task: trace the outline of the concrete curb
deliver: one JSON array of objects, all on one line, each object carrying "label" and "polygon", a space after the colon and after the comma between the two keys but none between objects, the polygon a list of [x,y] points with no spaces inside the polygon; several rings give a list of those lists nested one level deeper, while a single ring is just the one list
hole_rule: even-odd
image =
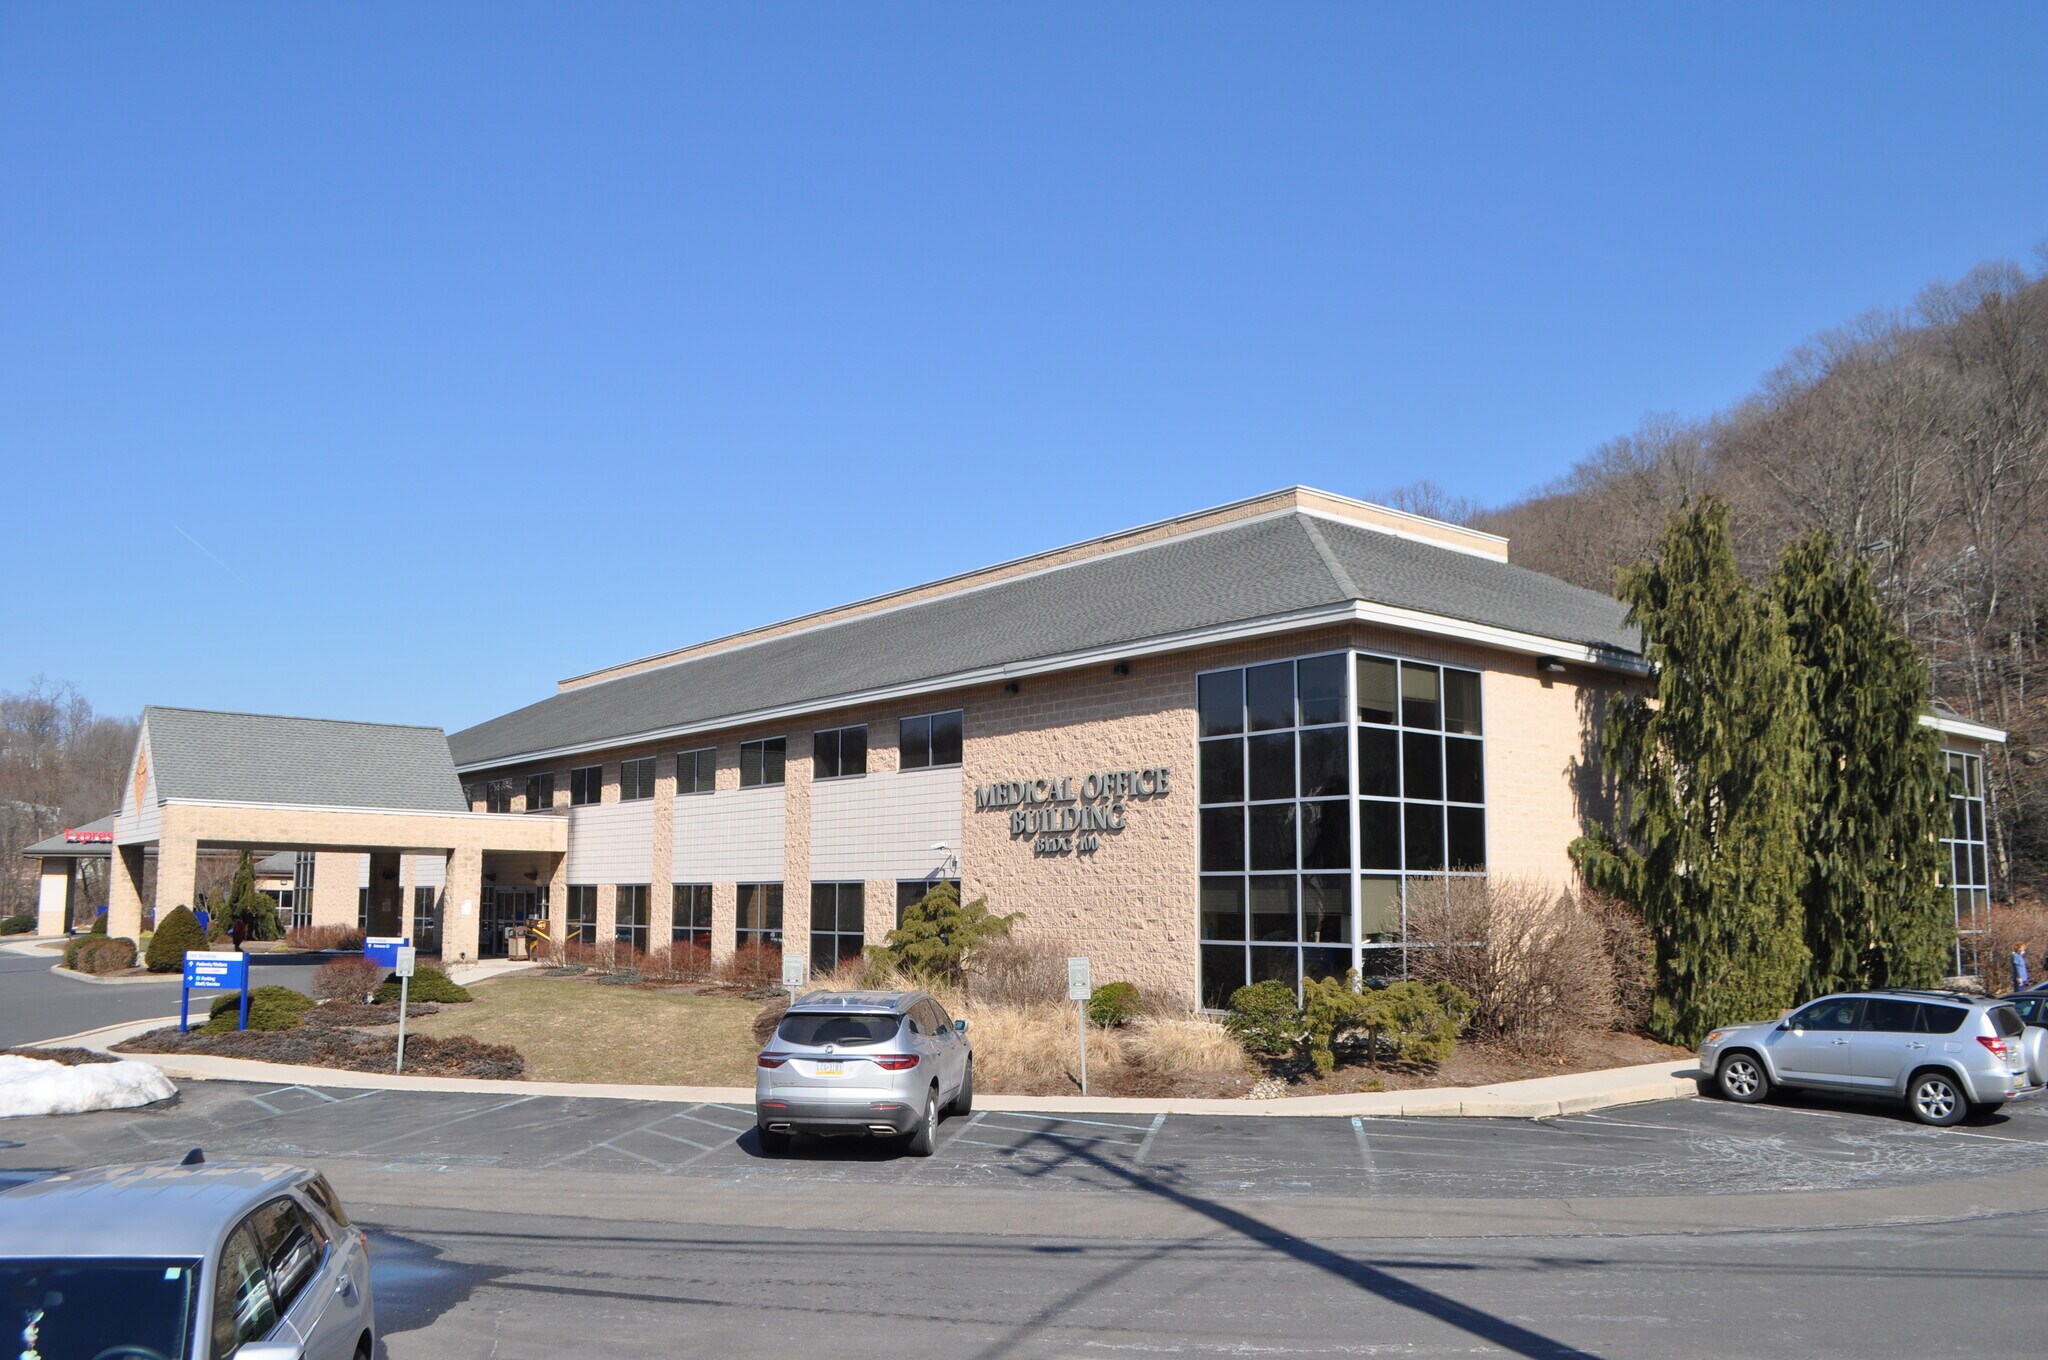
[{"label": "concrete curb", "polygon": [[[992,1112],[1144,1115],[1165,1114],[1279,1118],[1433,1117],[1542,1119],[1696,1095],[1696,1075],[1692,1067],[1658,1063],[1475,1087],[1294,1097],[1266,1100],[1005,1096],[976,1092],[976,1109]],[[147,1061],[173,1077],[335,1088],[506,1095],[539,1095],[658,1103],[752,1105],[754,1090],[743,1087],[692,1087],[403,1076],[198,1055],[121,1054]],[[106,1051],[123,1040],[176,1022],[175,1016],[110,1026],[40,1043],[36,1047],[86,1047]]]}]

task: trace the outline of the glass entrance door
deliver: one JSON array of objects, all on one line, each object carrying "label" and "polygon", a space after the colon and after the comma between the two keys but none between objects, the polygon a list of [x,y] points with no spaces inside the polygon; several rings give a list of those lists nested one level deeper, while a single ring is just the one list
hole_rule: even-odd
[{"label": "glass entrance door", "polygon": [[488,885],[483,889],[478,946],[478,958],[504,958],[507,954],[506,929],[546,915],[546,889],[533,886],[501,887]]}]

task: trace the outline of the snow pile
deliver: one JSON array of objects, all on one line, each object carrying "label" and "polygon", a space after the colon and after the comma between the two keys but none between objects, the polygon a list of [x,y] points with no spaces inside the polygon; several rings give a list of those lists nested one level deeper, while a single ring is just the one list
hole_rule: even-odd
[{"label": "snow pile", "polygon": [[0,1117],[78,1113],[96,1110],[131,1108],[170,1098],[176,1091],[160,1070],[149,1064],[132,1060],[71,1066],[52,1061],[0,1054]]}]

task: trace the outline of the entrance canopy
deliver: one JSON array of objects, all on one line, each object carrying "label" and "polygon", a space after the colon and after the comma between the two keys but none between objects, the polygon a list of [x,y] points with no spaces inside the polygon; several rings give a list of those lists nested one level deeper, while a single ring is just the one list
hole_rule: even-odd
[{"label": "entrance canopy", "polygon": [[[309,850],[320,856],[440,855],[445,859],[443,953],[450,959],[475,958],[483,854],[490,851],[527,852],[557,872],[567,850],[567,823],[563,817],[471,813],[441,729],[208,711],[146,707],[119,810],[115,816],[108,933],[132,938],[140,931],[144,856],[152,846],[158,855],[156,903],[160,911],[191,902],[197,855],[212,849]],[[353,924],[357,918],[355,873],[337,862],[333,871],[315,874],[315,924]]]}]

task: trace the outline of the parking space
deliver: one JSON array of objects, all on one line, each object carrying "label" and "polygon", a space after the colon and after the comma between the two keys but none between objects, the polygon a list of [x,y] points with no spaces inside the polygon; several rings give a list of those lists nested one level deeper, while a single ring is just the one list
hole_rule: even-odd
[{"label": "parking space", "polygon": [[787,1157],[764,1158],[752,1138],[752,1111],[743,1105],[628,1102],[557,1097],[277,1088],[213,1082],[187,1084],[178,1102],[164,1109],[8,1122],[0,1165],[23,1174],[93,1162],[172,1156],[198,1144],[217,1154],[353,1160],[415,1170],[476,1168],[682,1176],[734,1183],[840,1182],[1011,1190],[1041,1185],[1086,1191],[1126,1186],[1134,1175],[1202,1194],[1244,1198],[1362,1195],[1495,1198],[1767,1193],[1886,1186],[1999,1174],[2048,1164],[2048,1104],[2015,1105],[2003,1116],[1958,1129],[1927,1129],[1884,1107],[1804,1099],[1753,1107],[1690,1099],[1551,1120],[1319,1119],[981,1112],[944,1123],[934,1157],[912,1161],[886,1141],[800,1139]]}]

